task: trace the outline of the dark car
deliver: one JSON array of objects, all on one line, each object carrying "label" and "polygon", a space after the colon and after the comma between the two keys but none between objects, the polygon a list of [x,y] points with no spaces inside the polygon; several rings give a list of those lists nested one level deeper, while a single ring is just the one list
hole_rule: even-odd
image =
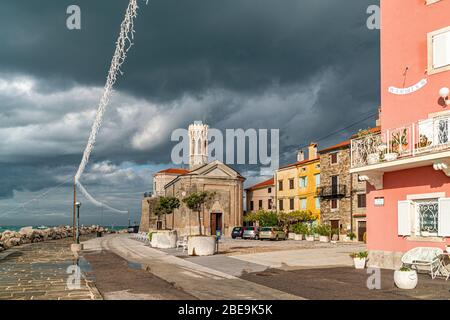
[{"label": "dark car", "polygon": [[231,236],[234,240],[235,239],[239,237],[242,238],[244,230],[244,227],[234,227],[232,231]]}]

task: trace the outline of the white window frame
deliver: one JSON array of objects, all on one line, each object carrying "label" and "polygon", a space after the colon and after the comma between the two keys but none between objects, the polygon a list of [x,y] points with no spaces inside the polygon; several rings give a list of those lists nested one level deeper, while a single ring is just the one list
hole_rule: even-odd
[{"label": "white window frame", "polygon": [[[300,210],[306,210],[307,208],[307,198],[300,198],[299,201],[299,206]],[[302,202],[303,200],[305,205],[303,209]]]},{"label": "white window frame", "polygon": [[[450,209],[450,198],[446,198],[446,192],[437,192],[439,193],[416,194],[407,196],[407,200],[398,201],[398,235],[401,236],[413,237],[416,239],[428,239],[445,238],[450,237]],[[438,230],[436,234],[435,233],[425,234],[420,232],[420,218],[418,210],[418,203],[421,201],[430,201],[436,199],[438,203]],[[409,229],[405,224],[401,224],[400,207],[407,208],[409,203],[409,210],[410,208],[409,216],[402,217],[407,219],[405,222],[409,225]],[[443,208],[445,208],[447,215],[443,215]]]},{"label": "white window frame", "polygon": [[[445,33],[450,33],[450,26],[444,28],[428,33],[427,37],[428,53],[428,74],[430,75],[442,72],[449,71],[450,71],[450,64],[439,67],[434,68],[434,43],[433,41],[435,37]],[[448,50],[450,51],[450,47]]]},{"label": "white window frame", "polygon": [[314,180],[317,188],[318,187],[320,186],[320,180],[321,178],[320,173],[318,173],[314,175],[315,180]]},{"label": "white window frame", "polygon": [[[308,186],[308,177],[306,176],[301,176],[303,177],[299,177],[299,188],[302,189],[306,189]],[[304,181],[304,185],[302,187],[302,181]]]}]

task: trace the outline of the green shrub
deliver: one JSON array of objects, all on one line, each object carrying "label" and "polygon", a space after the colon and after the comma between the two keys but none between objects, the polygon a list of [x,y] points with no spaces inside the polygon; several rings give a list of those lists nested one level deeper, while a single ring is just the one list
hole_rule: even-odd
[{"label": "green shrub", "polygon": [[354,240],[356,238],[356,234],[352,232],[348,233],[347,236],[348,236],[350,240]]},{"label": "green shrub", "polygon": [[369,257],[368,256],[368,252],[366,251],[360,251],[362,252],[359,252],[355,253],[357,252],[350,254],[351,259],[352,258],[357,258],[361,259]]},{"label": "green shrub", "polygon": [[330,235],[332,231],[331,226],[327,224],[323,224],[316,227],[315,228],[315,233],[319,234],[321,236],[330,236]]},{"label": "green shrub", "polygon": [[308,231],[309,227],[306,225],[302,223],[298,223],[293,226],[293,232],[296,234],[301,234],[303,235],[308,233]]}]

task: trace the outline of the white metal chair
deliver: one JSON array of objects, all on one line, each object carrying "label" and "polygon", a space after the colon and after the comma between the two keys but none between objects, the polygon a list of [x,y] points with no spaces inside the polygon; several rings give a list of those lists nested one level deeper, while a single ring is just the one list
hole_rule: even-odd
[{"label": "white metal chair", "polygon": [[187,249],[188,241],[187,236],[183,236],[177,241],[176,245],[177,247],[177,251],[179,247],[182,247],[183,248],[183,252],[182,250],[183,254],[186,249]]},{"label": "white metal chair", "polygon": [[401,259],[402,264],[416,270],[416,271],[423,270],[429,271],[433,280],[436,276],[440,275],[440,266],[441,268],[440,259],[440,255],[443,254],[443,250],[439,248],[433,247],[417,247],[410,250],[403,255]]}]

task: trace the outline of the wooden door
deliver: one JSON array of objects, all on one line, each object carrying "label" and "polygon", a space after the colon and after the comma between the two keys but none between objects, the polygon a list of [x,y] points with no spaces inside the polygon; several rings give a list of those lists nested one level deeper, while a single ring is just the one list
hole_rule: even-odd
[{"label": "wooden door", "polygon": [[363,241],[364,235],[365,232],[366,234],[366,221],[358,221],[358,241]]},{"label": "wooden door", "polygon": [[216,233],[218,230],[222,230],[222,213],[211,213],[210,220],[211,231],[211,235],[216,235]]}]

